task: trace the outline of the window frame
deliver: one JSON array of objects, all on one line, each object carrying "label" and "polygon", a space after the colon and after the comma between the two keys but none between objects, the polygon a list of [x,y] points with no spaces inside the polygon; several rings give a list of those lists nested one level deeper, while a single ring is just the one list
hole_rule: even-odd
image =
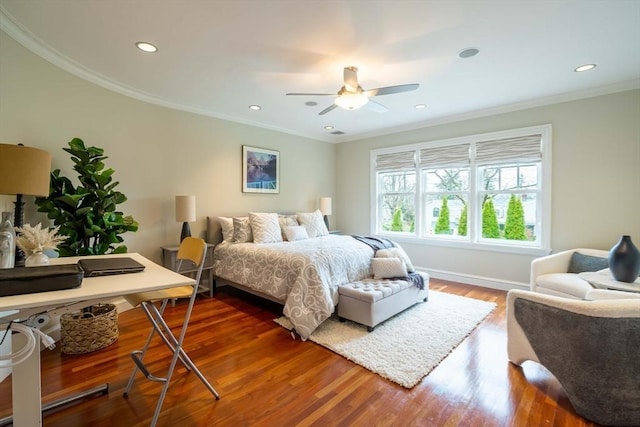
[{"label": "window frame", "polygon": [[[370,178],[371,206],[370,229],[372,234],[387,237],[402,243],[422,244],[427,245],[535,255],[542,255],[550,253],[551,210],[552,134],[552,124],[541,125],[432,141],[370,150]],[[413,169],[416,173],[415,208],[415,232],[387,232],[382,229],[382,214],[378,191],[378,172],[390,172],[390,170],[376,171],[376,158],[380,155],[411,151],[418,151],[422,149],[464,145],[470,145],[468,196],[468,235],[464,239],[439,236],[427,236],[423,234],[424,227],[428,227],[423,204],[423,181],[422,176],[424,168],[417,161]],[[536,231],[541,234],[536,242],[508,240],[503,239],[497,240],[482,238],[480,228],[481,215],[477,213],[481,190],[479,190],[478,174],[481,168],[487,166],[486,162],[480,165],[476,164],[475,149],[477,143],[522,137],[533,134],[540,135],[540,144],[541,156],[538,165],[538,188],[535,192],[536,196]]]}]

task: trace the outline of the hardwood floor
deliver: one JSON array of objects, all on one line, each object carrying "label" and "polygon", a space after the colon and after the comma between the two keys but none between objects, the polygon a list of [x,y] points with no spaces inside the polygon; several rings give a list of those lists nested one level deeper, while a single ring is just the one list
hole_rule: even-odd
[{"label": "hardwood floor", "polygon": [[[280,306],[226,287],[221,288],[213,298],[198,297],[185,342],[186,350],[222,397],[217,402],[195,375],[177,367],[160,417],[159,426],[543,426],[595,426],[576,414],[557,380],[538,364],[527,362],[520,368],[510,364],[506,356],[506,323],[505,292],[431,279],[430,289],[496,302],[499,306],[479,327],[418,385],[409,390],[388,381],[310,341],[293,340],[288,332],[272,322],[281,312]],[[43,425],[52,427],[149,425],[161,385],[138,378],[128,398],[122,394],[133,365],[128,354],[142,344],[149,330],[148,323],[140,309],[120,314],[120,339],[104,350],[80,356],[62,355],[59,349],[42,351],[43,399],[45,403],[105,382],[109,382],[109,393],[47,413]],[[169,351],[158,341],[147,357],[153,374],[163,375]],[[0,418],[11,414],[11,377],[0,383]],[[181,303],[167,311],[171,324],[180,324],[186,304]]]}]

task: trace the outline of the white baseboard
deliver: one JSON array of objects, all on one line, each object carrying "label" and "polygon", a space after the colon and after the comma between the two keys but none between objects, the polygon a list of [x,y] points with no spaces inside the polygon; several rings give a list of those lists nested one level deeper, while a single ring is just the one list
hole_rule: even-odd
[{"label": "white baseboard", "polygon": [[470,275],[448,271],[418,268],[418,270],[428,273],[431,278],[439,279],[466,284],[507,291],[512,289],[529,290],[530,288],[529,283],[512,282],[499,279]]}]

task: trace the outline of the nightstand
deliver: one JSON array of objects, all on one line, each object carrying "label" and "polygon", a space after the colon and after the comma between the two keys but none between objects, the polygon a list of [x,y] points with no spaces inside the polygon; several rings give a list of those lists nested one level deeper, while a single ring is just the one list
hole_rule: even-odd
[{"label": "nightstand", "polygon": [[[205,258],[203,270],[200,281],[198,284],[199,289],[198,292],[203,292],[208,291],[210,297],[213,297],[213,293],[215,288],[213,265],[213,251],[216,245],[207,243],[207,250]],[[176,271],[177,263],[177,253],[180,246],[170,246],[166,247],[161,247],[163,256],[162,257],[163,266],[171,270]],[[197,271],[193,268],[187,269],[183,269],[177,272],[182,273],[189,273]]]}]

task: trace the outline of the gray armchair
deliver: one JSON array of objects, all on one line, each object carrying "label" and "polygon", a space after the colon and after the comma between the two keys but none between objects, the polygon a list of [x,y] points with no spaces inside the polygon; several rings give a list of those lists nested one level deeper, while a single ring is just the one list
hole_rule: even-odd
[{"label": "gray armchair", "polygon": [[534,361],[546,367],[558,380],[565,390],[577,413],[590,420],[603,425],[640,426],[640,299],[615,299],[592,301],[570,299],[526,291],[510,290],[507,297],[507,313],[508,359],[518,366],[528,360]]}]

